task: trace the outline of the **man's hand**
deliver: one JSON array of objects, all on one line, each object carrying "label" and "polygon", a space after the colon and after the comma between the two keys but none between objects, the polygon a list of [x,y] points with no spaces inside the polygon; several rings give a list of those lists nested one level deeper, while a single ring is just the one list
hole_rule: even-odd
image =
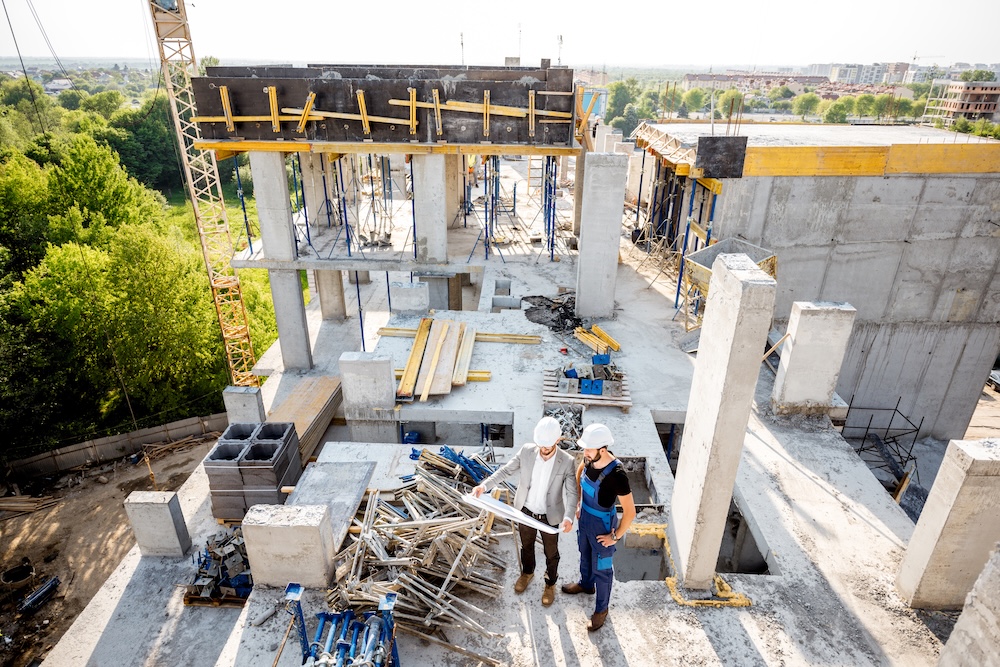
[{"label": "man's hand", "polygon": [[602,546],[607,547],[613,546],[616,542],[613,532],[608,534],[600,535],[597,538],[597,540]]},{"label": "man's hand", "polygon": [[477,498],[482,496],[485,491],[485,487],[482,485],[478,485],[473,488],[472,492],[471,492],[473,496]]},{"label": "man's hand", "polygon": [[574,523],[569,519],[567,518],[563,520],[561,526],[562,532],[570,532]]}]

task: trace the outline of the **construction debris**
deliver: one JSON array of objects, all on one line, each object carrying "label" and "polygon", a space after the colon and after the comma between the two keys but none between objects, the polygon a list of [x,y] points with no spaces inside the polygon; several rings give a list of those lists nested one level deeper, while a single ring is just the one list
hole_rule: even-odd
[{"label": "construction debris", "polygon": [[389,500],[371,492],[349,531],[350,544],[336,557],[336,586],[329,592],[328,603],[333,611],[353,609],[357,615],[373,609],[383,595],[398,593],[394,614],[399,627],[427,634],[459,627],[490,637],[501,636],[488,629],[488,613],[465,599],[464,594],[472,592],[495,599],[502,594],[499,572],[505,569],[507,563],[490,548],[496,542],[491,535],[493,516],[463,503],[461,498],[493,471],[482,455],[469,457],[443,446],[438,453],[413,450],[417,461],[414,475],[404,478],[405,485],[392,493]]},{"label": "construction debris", "polygon": [[3,517],[2,521],[39,510],[51,507],[58,504],[58,500],[50,496],[33,497],[27,496],[11,496],[9,497],[0,498],[0,511],[12,512],[12,514]]},{"label": "construction debris", "polygon": [[136,465],[144,463],[146,458],[150,460],[156,460],[164,457],[173,452],[185,449],[208,441],[217,439],[222,433],[217,431],[211,431],[203,434],[188,436],[179,440],[147,444],[142,446],[143,456],[137,458]]},{"label": "construction debris", "polygon": [[186,585],[184,605],[207,606],[243,606],[252,591],[253,584],[241,528],[237,527],[217,534],[207,540],[205,549],[197,554],[197,572],[192,582]]},{"label": "construction debris", "polygon": [[530,321],[547,327],[556,333],[571,332],[581,325],[581,320],[575,314],[575,293],[567,293],[552,299],[542,296],[527,296],[522,299],[533,306],[524,311],[525,317]]}]

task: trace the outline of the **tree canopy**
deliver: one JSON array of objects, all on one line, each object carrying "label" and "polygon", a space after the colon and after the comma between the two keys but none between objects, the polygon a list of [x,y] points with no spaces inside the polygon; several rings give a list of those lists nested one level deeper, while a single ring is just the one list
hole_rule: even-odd
[{"label": "tree canopy", "polygon": [[814,113],[820,104],[820,97],[814,93],[805,93],[794,98],[792,107],[794,112],[803,118]]},{"label": "tree canopy", "polygon": [[996,73],[990,70],[974,69],[976,70],[966,70],[960,74],[960,80],[967,82],[975,82],[982,81],[986,82],[991,81],[996,81]]}]

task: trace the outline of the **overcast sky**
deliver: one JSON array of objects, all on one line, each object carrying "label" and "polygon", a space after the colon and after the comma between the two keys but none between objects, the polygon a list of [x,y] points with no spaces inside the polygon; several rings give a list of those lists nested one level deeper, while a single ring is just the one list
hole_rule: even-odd
[{"label": "overcast sky", "polygon": [[[459,2],[453,0],[358,2],[307,0],[187,0],[196,56],[216,55],[223,63],[238,61],[298,63],[461,64],[463,59],[469,65],[499,65],[505,56],[521,55],[523,65],[536,65],[541,58],[559,59],[558,38],[562,35],[562,64],[573,66],[587,64],[657,66],[672,64],[710,65],[739,64],[763,66],[837,62],[912,62],[944,65],[958,62],[1000,63],[1000,44],[996,31],[997,0],[969,0],[953,5],[917,0],[905,3],[875,0],[735,2],[731,0],[674,3],[555,2],[519,0]],[[63,59],[75,57],[119,57],[157,59],[145,0],[31,0],[55,52]],[[23,55],[48,58],[51,54],[29,9],[29,0],[4,0]],[[5,21],[0,27],[0,57],[17,55]]]}]

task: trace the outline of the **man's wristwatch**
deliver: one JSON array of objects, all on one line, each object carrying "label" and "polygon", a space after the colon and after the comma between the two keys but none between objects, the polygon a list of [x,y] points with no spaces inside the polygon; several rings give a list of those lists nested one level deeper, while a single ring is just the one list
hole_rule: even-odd
[{"label": "man's wristwatch", "polygon": [[616,542],[617,543],[620,539],[617,534],[616,531],[612,531],[612,537],[615,543]]}]

